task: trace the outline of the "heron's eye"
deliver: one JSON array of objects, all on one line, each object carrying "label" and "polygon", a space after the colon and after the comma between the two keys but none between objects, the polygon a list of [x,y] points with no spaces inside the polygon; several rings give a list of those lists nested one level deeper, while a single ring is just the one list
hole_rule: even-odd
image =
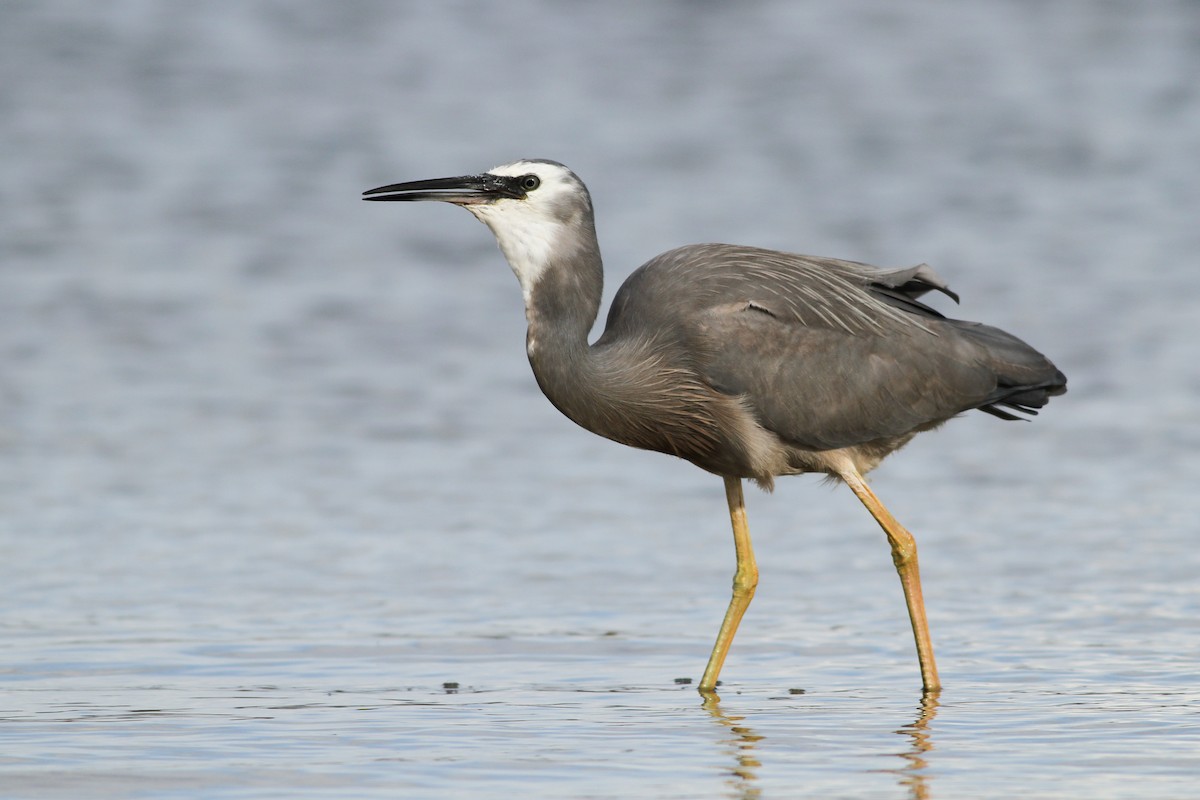
[{"label": "heron's eye", "polygon": [[534,174],[528,174],[521,177],[519,181],[520,186],[524,191],[529,192],[537,189],[540,185],[540,178]]}]

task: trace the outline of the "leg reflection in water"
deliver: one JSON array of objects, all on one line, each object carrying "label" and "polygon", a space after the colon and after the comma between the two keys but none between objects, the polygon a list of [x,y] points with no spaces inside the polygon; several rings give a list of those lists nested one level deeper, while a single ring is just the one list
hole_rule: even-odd
[{"label": "leg reflection in water", "polygon": [[[705,699],[702,706],[727,732],[721,743],[732,764],[728,771],[730,777],[727,782],[731,789],[730,796],[742,800],[760,800],[763,790],[758,782],[758,771],[762,766],[759,756],[759,743],[765,739],[745,723],[745,717],[728,714],[722,709],[719,699],[714,695]],[[903,766],[879,771],[898,775],[900,786],[906,789],[910,800],[930,800],[929,756],[934,750],[930,728],[938,709],[937,692],[923,694],[916,719],[894,732],[906,738],[906,748],[893,754],[904,761]]]},{"label": "leg reflection in water", "polygon": [[910,741],[910,748],[896,755],[905,760],[906,764],[895,771],[900,777],[900,784],[908,788],[910,800],[929,800],[930,794],[928,767],[928,756],[934,749],[930,731],[930,725],[936,716],[938,705],[938,692],[929,692],[922,696],[917,719],[912,723],[897,730],[896,733],[908,737]]},{"label": "leg reflection in water", "polygon": [[762,766],[755,753],[757,743],[763,739],[744,723],[745,717],[726,714],[720,707],[719,699],[714,694],[704,699],[703,706],[719,724],[728,729],[729,734],[724,741],[727,754],[732,757],[734,765],[730,771],[731,778],[727,782],[733,790],[732,796],[742,800],[757,800],[761,797],[762,789],[756,785],[757,779],[756,770]]}]

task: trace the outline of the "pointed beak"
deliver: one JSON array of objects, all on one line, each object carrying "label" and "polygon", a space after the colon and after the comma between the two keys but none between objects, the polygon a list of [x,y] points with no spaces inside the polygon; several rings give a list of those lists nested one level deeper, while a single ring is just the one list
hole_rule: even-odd
[{"label": "pointed beak", "polygon": [[526,192],[519,187],[518,178],[486,174],[423,180],[387,185],[364,192],[362,199],[376,201],[417,201],[434,200],[463,205],[491,203],[501,199],[519,199],[525,197]]}]

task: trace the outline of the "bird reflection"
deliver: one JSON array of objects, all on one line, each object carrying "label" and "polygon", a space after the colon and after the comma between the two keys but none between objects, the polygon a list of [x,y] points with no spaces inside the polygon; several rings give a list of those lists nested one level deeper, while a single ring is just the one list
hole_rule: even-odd
[{"label": "bird reflection", "polygon": [[729,715],[722,710],[718,697],[710,695],[703,701],[703,706],[718,723],[728,729],[729,734],[722,742],[728,755],[732,757],[734,765],[730,772],[731,777],[727,783],[734,790],[731,796],[740,800],[758,800],[762,795],[762,790],[756,783],[758,779],[756,771],[761,765],[755,754],[757,743],[763,739],[744,723],[745,717]]},{"label": "bird reflection", "polygon": [[908,789],[910,799],[915,800],[929,800],[930,794],[928,767],[928,756],[934,749],[930,731],[930,725],[935,717],[939,703],[937,691],[923,694],[920,704],[920,713],[914,722],[897,730],[896,733],[908,737],[911,747],[897,755],[907,763],[895,771],[900,777],[900,784]]},{"label": "bird reflection", "polygon": [[[757,756],[758,743],[764,739],[745,723],[745,717],[730,715],[722,709],[719,698],[712,694],[703,701],[703,708],[729,733],[722,741],[727,755],[731,757],[733,765],[729,772],[731,777],[727,782],[733,791],[730,796],[742,800],[758,800],[762,795],[762,789],[758,784],[757,770],[763,765]],[[929,754],[934,750],[930,728],[939,707],[937,691],[922,694],[918,715],[913,722],[894,731],[908,739],[908,747],[895,755],[904,760],[904,764],[898,768],[884,771],[898,775],[900,785],[908,790],[910,800],[930,800]]]}]

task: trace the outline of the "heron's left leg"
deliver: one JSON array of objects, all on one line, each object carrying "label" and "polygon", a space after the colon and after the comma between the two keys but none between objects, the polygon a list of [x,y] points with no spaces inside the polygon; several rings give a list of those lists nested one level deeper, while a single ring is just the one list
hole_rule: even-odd
[{"label": "heron's left leg", "polygon": [[924,605],[919,574],[916,543],[911,533],[901,526],[867,485],[861,475],[855,470],[848,470],[840,475],[884,530],[890,544],[893,560],[901,580],[915,639],[924,690],[928,692],[939,691],[940,687]]},{"label": "heron's left leg", "polygon": [[751,544],[744,502],[741,479],[726,477],[724,481],[734,537],[737,565],[733,582],[732,596],[707,665],[698,688],[701,693],[708,695],[714,693],[720,671],[740,622],[754,595],[758,581],[758,572]]}]

